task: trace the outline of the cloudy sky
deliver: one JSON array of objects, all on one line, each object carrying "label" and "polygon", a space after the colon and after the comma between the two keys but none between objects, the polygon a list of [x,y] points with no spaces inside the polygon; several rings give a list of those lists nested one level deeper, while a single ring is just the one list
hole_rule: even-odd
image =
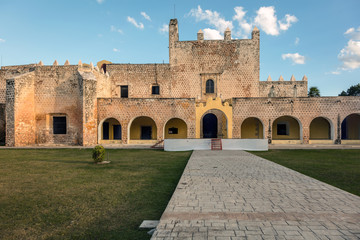
[{"label": "cloudy sky", "polygon": [[206,39],[218,39],[223,37],[224,30],[228,27],[232,30],[232,38],[250,38],[252,29],[257,26],[261,32],[260,80],[266,80],[269,75],[276,81],[281,75],[288,81],[292,74],[299,80],[306,74],[309,80],[309,86],[317,86],[323,96],[335,96],[350,86],[360,82],[360,0],[304,0],[300,1],[278,0],[244,0],[232,1],[228,0],[216,1],[194,0],[75,0],[50,1],[46,0],[0,0],[0,47],[1,65],[14,65],[34,63],[42,60],[45,65],[51,65],[56,58],[61,65],[68,59],[71,64],[76,64],[80,59],[84,62],[95,63],[103,59],[118,63],[168,63],[168,25],[170,18],[176,17],[179,22],[180,40],[195,40],[198,29],[203,29]]}]

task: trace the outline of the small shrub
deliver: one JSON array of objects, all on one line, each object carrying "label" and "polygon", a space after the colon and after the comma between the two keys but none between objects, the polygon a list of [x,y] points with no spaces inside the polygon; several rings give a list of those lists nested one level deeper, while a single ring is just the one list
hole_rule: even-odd
[{"label": "small shrub", "polygon": [[92,153],[92,157],[95,163],[98,163],[103,161],[104,160],[105,152],[105,148],[103,146],[99,145],[95,146]]}]

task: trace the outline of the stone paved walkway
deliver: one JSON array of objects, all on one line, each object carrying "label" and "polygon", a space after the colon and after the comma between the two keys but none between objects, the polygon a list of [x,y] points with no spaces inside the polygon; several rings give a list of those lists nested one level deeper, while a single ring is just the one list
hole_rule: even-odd
[{"label": "stone paved walkway", "polygon": [[166,239],[305,239],[360,239],[360,197],[351,194],[291,170],[243,151],[194,151],[171,199],[152,238],[153,240]]}]

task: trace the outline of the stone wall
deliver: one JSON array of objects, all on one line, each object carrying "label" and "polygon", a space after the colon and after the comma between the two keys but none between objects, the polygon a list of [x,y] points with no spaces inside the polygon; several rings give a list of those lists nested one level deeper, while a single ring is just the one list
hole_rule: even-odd
[{"label": "stone wall", "polygon": [[[127,85],[129,92],[129,98],[167,98],[171,97],[171,82],[170,69],[169,64],[108,64],[107,67],[107,72],[110,76],[109,81],[111,85],[111,97],[118,98],[120,97],[120,85]],[[160,87],[160,95],[152,95],[152,86],[159,85]]]},{"label": "stone wall", "polygon": [[205,100],[208,96],[205,92],[205,81],[212,78],[215,82],[215,94],[210,94],[211,97],[220,97],[224,99],[235,97],[258,97],[259,93],[259,30],[254,30],[252,34],[252,39],[232,40],[207,40],[187,41],[178,41],[178,30],[177,21],[171,20],[169,27],[169,47],[171,78],[171,97],[188,97]]},{"label": "stone wall", "polygon": [[29,72],[34,71],[36,64],[28,64],[30,65],[26,65],[6,66],[2,66],[0,70],[0,103],[5,103],[6,97],[6,79],[9,79],[20,75]]},{"label": "stone wall", "polygon": [[[43,144],[48,143],[55,144],[66,144],[75,145],[82,144],[82,79],[78,71],[78,66],[42,66],[35,69],[35,100],[36,128],[36,144]],[[67,134],[53,134],[53,124],[52,120],[54,116],[66,116],[67,124]]]},{"label": "stone wall", "polygon": [[163,139],[164,133],[164,128],[167,121],[173,118],[178,118],[183,120],[187,125],[188,131],[187,138],[195,138],[195,99],[166,99],[162,98],[154,99],[142,99],[130,98],[126,99],[122,98],[111,98],[113,99],[100,98],[97,103],[98,111],[98,120],[99,124],[98,129],[98,138],[101,139],[101,125],[107,118],[115,118],[121,124],[122,130],[122,142],[127,144],[129,135],[128,133],[131,123],[135,118],[143,116],[149,117],[155,121],[157,128],[157,139]]},{"label": "stone wall", "polygon": [[244,120],[250,117],[256,117],[261,121],[264,127],[265,137],[268,137],[269,121],[271,128],[273,122],[278,118],[282,116],[291,116],[298,120],[300,126],[302,138],[301,139],[304,143],[308,143],[309,139],[309,128],[311,121],[317,117],[323,117],[328,120],[333,130],[332,131],[333,140],[337,139],[338,135],[338,116],[340,120],[340,123],[349,115],[353,113],[360,113],[359,97],[318,97],[311,98],[305,97],[307,98],[237,98],[233,99],[233,134],[234,138],[241,138],[241,125]]},{"label": "stone wall", "polygon": [[259,97],[307,97],[308,93],[308,82],[306,81],[260,81],[259,84]]},{"label": "stone wall", "polygon": [[6,124],[7,122],[6,131],[6,142],[8,146],[21,146],[30,145],[35,143],[35,114],[34,110],[35,106],[34,97],[34,83],[35,79],[34,76],[34,72],[29,72],[13,78],[7,80],[6,101]]},{"label": "stone wall", "polygon": [[6,145],[5,144],[6,128],[6,123],[5,108],[5,104],[1,103],[0,104],[0,146]]}]

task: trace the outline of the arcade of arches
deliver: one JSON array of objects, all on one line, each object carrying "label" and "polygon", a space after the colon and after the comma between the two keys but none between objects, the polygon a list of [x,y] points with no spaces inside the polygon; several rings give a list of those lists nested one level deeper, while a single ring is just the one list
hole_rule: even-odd
[{"label": "arcade of arches", "polygon": [[[301,143],[302,137],[302,125],[300,121],[291,116],[282,116],[275,119],[272,123],[272,137],[273,143]],[[210,109],[204,113],[200,120],[200,124],[201,138],[228,138],[228,123],[226,115],[220,109]],[[157,125],[152,118],[145,116],[141,116],[136,118],[130,123],[128,136],[132,143],[149,143],[149,141],[156,142],[158,139]],[[334,143],[334,131],[333,122],[324,117],[316,117],[310,122],[309,129],[309,137],[310,143]],[[347,141],[353,144],[355,140],[360,142],[360,114],[351,114],[344,118],[341,124],[341,139],[346,145]],[[119,121],[114,118],[107,118],[101,124],[101,128],[99,127],[101,134],[100,142],[105,143],[121,143],[123,130]],[[171,118],[162,126],[158,126],[164,128],[163,139],[184,139],[188,138],[188,128],[187,124],[183,119],[177,118]],[[265,139],[265,129],[262,121],[255,117],[248,117],[241,124],[241,139]]]}]

